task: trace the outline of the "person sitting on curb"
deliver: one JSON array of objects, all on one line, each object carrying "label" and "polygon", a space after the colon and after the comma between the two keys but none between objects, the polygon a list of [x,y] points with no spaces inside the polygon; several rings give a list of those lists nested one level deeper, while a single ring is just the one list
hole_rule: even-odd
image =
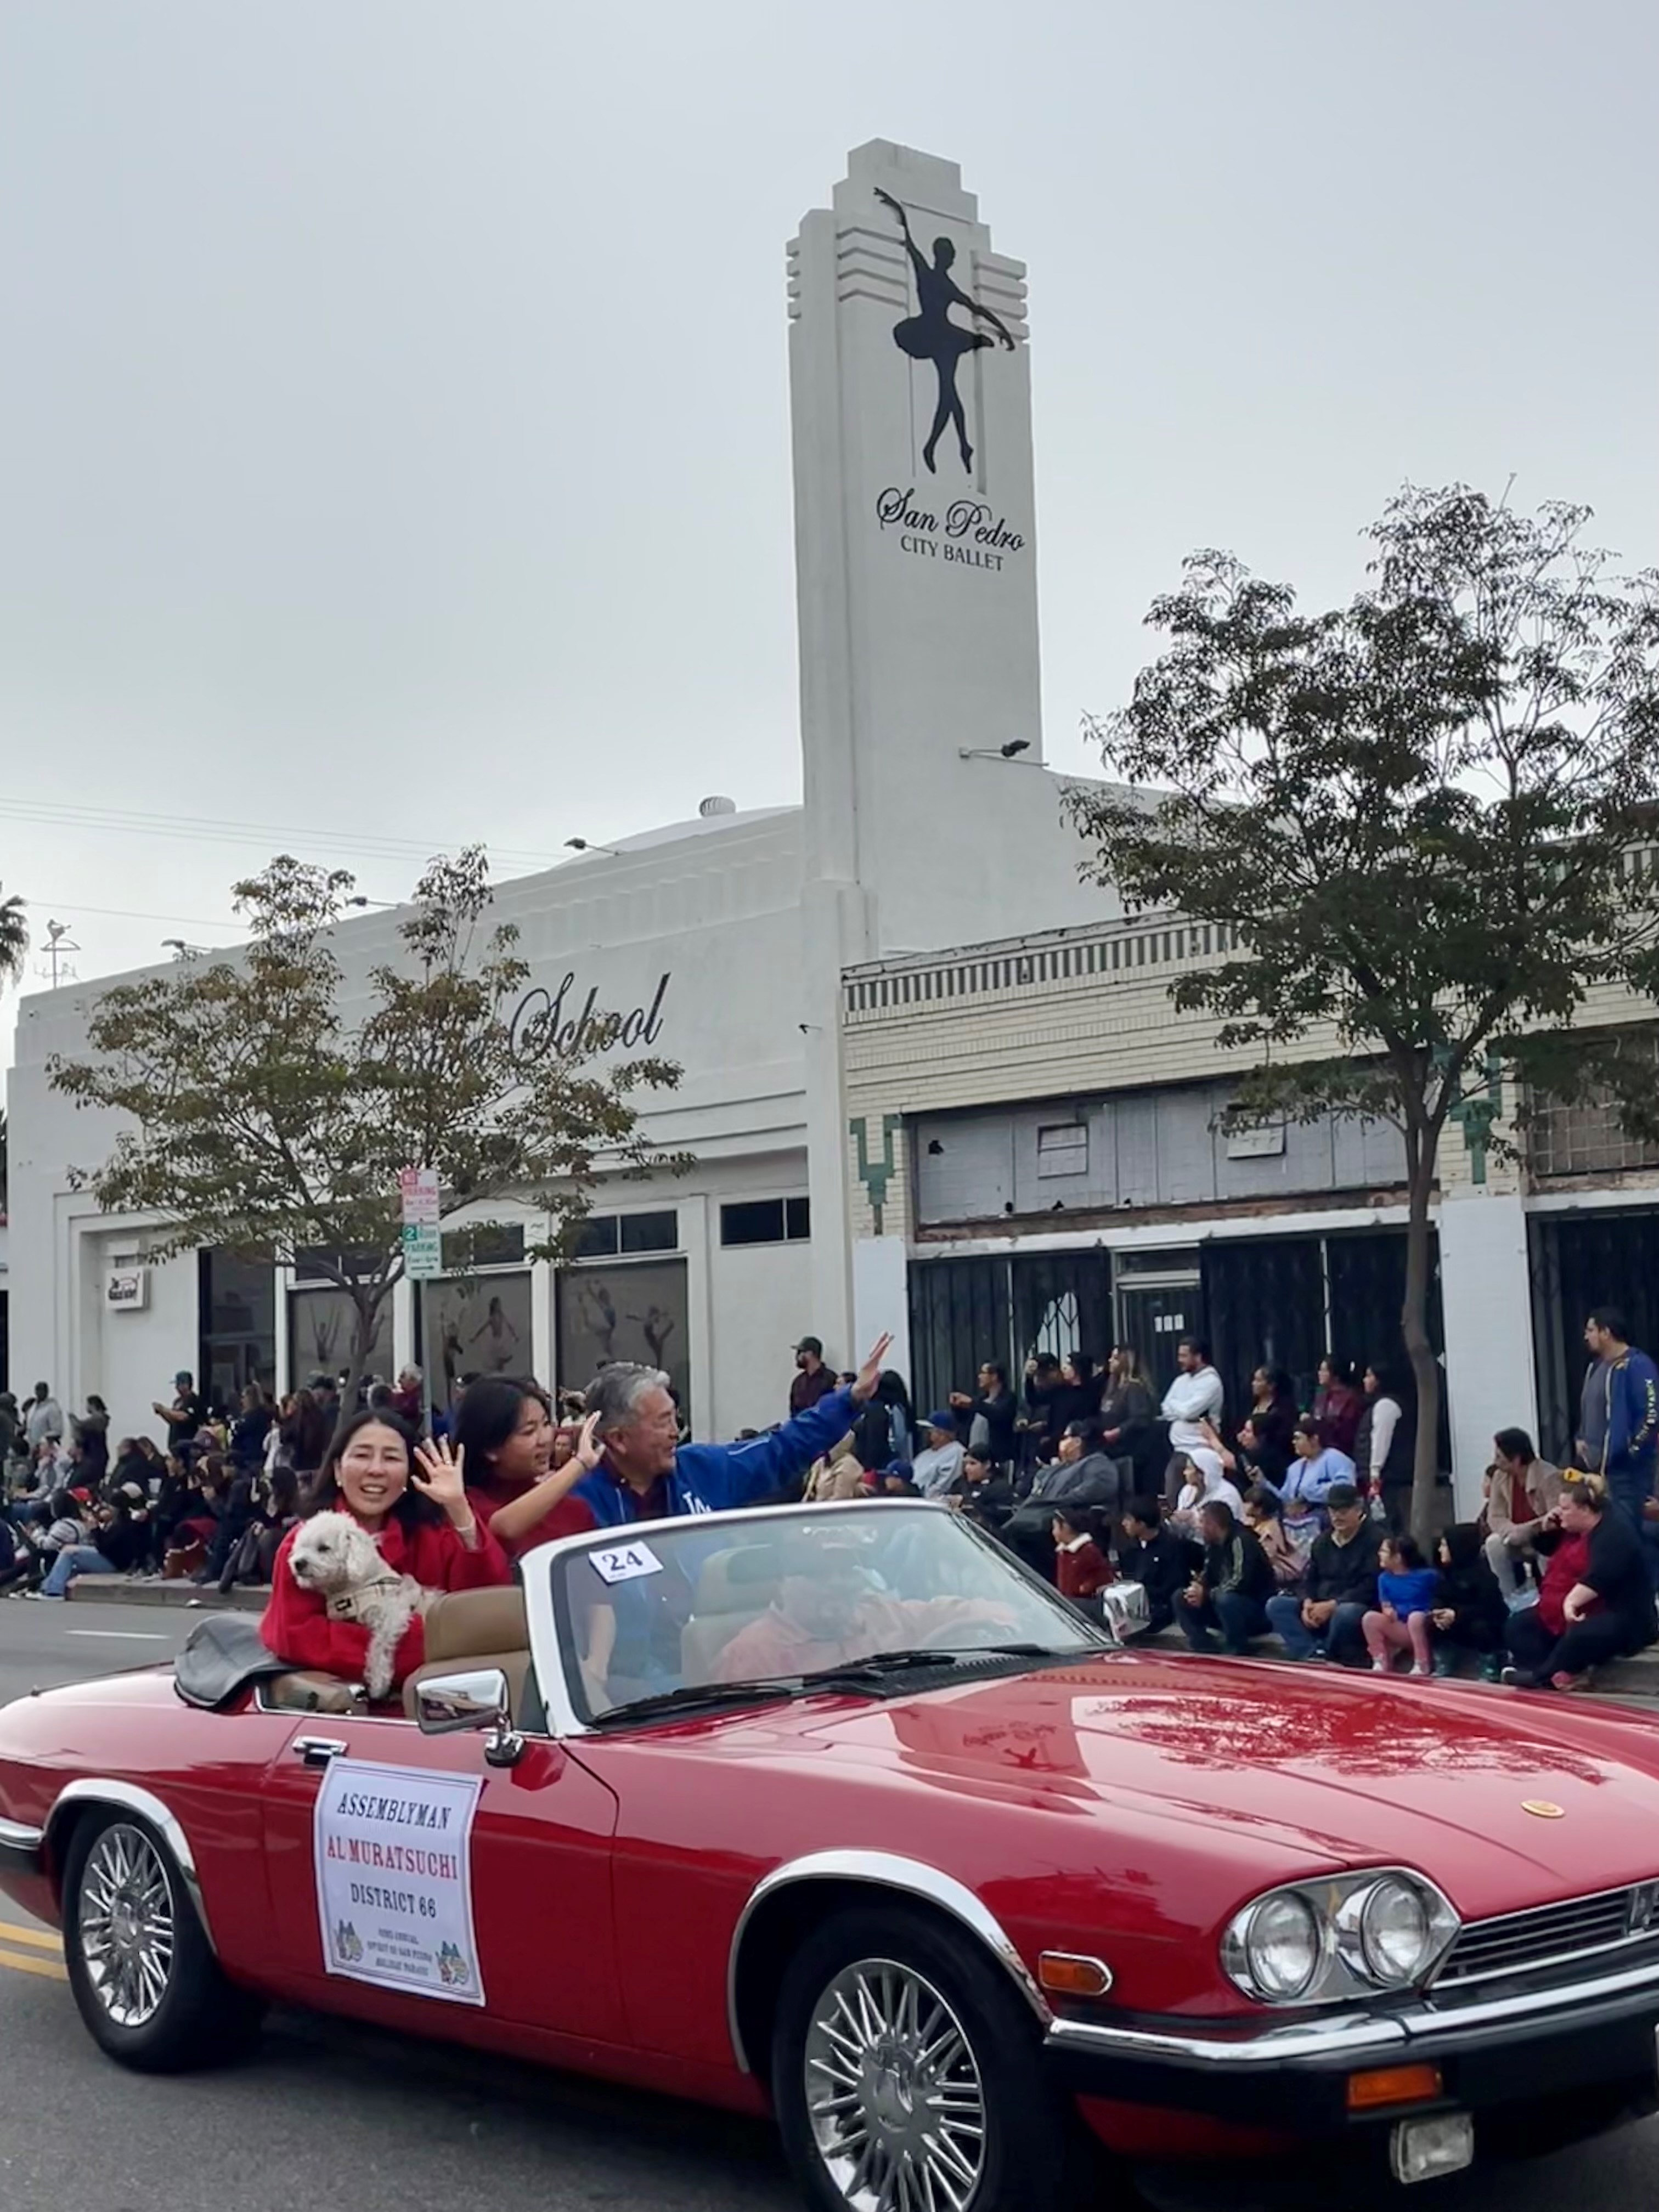
[{"label": "person sitting on curb", "polygon": [[1094,1508],[1061,1504],[1054,1512],[1050,1529],[1055,1549],[1055,1585],[1060,1595],[1073,1601],[1093,1598],[1115,1580],[1115,1571],[1105,1548],[1106,1530],[1103,1516]]},{"label": "person sitting on curb", "polygon": [[1160,1500],[1155,1494],[1131,1500],[1122,1517],[1121,1527],[1125,1540],[1119,1549],[1118,1566],[1121,1579],[1140,1585],[1146,1593],[1146,1617],[1145,1626],[1134,1632],[1134,1640],[1143,1639],[1172,1626],[1178,1600],[1191,1580],[1200,1555],[1197,1546],[1176,1528],[1163,1522]]},{"label": "person sitting on curb", "polygon": [[1275,1589],[1272,1565],[1257,1539],[1224,1502],[1214,1498],[1202,1506],[1198,1518],[1205,1551],[1202,1566],[1183,1593],[1177,1615],[1188,1644],[1194,1651],[1213,1651],[1215,1632],[1220,1634],[1224,1650],[1231,1656],[1248,1656],[1251,1639],[1270,1632],[1266,1604]]},{"label": "person sitting on curb", "polygon": [[1396,1655],[1410,1652],[1413,1674],[1427,1678],[1432,1672],[1432,1612],[1438,1583],[1438,1570],[1425,1561],[1419,1547],[1409,1534],[1385,1534],[1379,1549],[1378,1607],[1364,1614],[1361,1627],[1375,1672],[1392,1673]]},{"label": "person sitting on curb", "polygon": [[1341,1663],[1364,1656],[1362,1623],[1365,1613],[1376,1606],[1381,1528],[1372,1522],[1355,1486],[1346,1482],[1333,1485],[1324,1500],[1330,1526],[1311,1546],[1304,1594],[1280,1593],[1268,1599],[1267,1610],[1273,1630],[1282,1638],[1287,1657],[1297,1661],[1328,1659]]},{"label": "person sitting on curb", "polygon": [[1506,1613],[1504,1599],[1485,1553],[1480,1531],[1475,1523],[1461,1523],[1446,1530],[1437,1548],[1440,1571],[1436,1588],[1433,1613],[1435,1674],[1446,1676],[1455,1673],[1457,1652],[1466,1650],[1478,1656],[1482,1679],[1496,1682],[1499,1678]]},{"label": "person sitting on curb", "polygon": [[1308,1547],[1298,1544],[1286,1528],[1281,1502],[1276,1492],[1265,1481],[1257,1482],[1244,1496],[1244,1523],[1255,1534],[1273,1571],[1275,1589],[1284,1591],[1299,1589],[1305,1577],[1308,1551],[1318,1532],[1316,1525],[1310,1529]]},{"label": "person sitting on curb", "polygon": [[1510,1609],[1534,1602],[1534,1589],[1528,1570],[1529,1563],[1538,1557],[1538,1540],[1551,1534],[1551,1515],[1562,1491],[1559,1470],[1537,1455],[1530,1436],[1522,1428],[1510,1428],[1494,1437],[1494,1460],[1485,1478],[1486,1559]]},{"label": "person sitting on curb", "polygon": [[1643,1542],[1604,1476],[1564,1470],[1561,1498],[1552,1516],[1565,1539],[1549,1562],[1537,1606],[1510,1614],[1506,1638],[1511,1659],[1501,1679],[1514,1686],[1574,1691],[1589,1688],[1594,1667],[1645,1649],[1656,1638],[1655,1604]]}]

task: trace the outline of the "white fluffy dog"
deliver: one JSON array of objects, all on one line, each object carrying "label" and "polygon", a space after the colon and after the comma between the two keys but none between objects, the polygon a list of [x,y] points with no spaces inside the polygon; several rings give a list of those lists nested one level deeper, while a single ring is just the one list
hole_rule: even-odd
[{"label": "white fluffy dog", "polygon": [[425,1613],[433,1595],[410,1577],[396,1573],[385,1563],[373,1538],[349,1514],[325,1510],[300,1523],[289,1557],[290,1571],[299,1586],[325,1597],[330,1619],[354,1620],[370,1630],[364,1682],[372,1698],[385,1698],[392,1686],[397,1646],[412,1619]]}]

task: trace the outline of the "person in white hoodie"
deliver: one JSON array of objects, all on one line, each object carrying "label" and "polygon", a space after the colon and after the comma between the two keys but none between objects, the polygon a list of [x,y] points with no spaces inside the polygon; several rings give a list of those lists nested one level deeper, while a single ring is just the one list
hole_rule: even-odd
[{"label": "person in white hoodie", "polygon": [[1162,1402],[1162,1414],[1170,1425],[1170,1456],[1165,1473],[1165,1495],[1173,1503],[1181,1490],[1186,1461],[1197,1449],[1207,1448],[1205,1423],[1220,1429],[1224,1395],[1222,1379],[1212,1364],[1209,1346],[1199,1338],[1183,1337],[1176,1348],[1178,1373]]},{"label": "person in white hoodie", "polygon": [[1238,1489],[1227,1477],[1221,1458],[1213,1449],[1200,1444],[1189,1453],[1182,1455],[1182,1484],[1170,1517],[1171,1524],[1186,1535],[1197,1536],[1200,1515],[1204,1507],[1212,1503],[1224,1503],[1241,1522],[1243,1516],[1243,1501]]}]

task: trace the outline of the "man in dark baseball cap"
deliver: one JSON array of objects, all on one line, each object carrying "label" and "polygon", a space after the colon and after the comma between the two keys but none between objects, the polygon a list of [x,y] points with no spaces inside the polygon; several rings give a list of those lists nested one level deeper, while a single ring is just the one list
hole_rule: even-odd
[{"label": "man in dark baseball cap", "polygon": [[813,1407],[836,1388],[836,1375],[824,1364],[823,1342],[810,1334],[799,1340],[794,1348],[797,1371],[790,1387],[789,1410],[791,1418],[795,1418]]},{"label": "man in dark baseball cap", "polygon": [[154,1401],[152,1409],[167,1425],[167,1449],[188,1465],[195,1450],[197,1436],[206,1417],[205,1401],[195,1387],[191,1371],[180,1370],[174,1375],[175,1392],[171,1405]]}]

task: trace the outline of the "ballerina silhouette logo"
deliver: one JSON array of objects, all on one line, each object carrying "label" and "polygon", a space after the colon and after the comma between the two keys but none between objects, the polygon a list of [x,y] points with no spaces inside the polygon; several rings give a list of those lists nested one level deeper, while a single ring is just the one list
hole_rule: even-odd
[{"label": "ballerina silhouette logo", "polygon": [[[964,410],[956,381],[961,357],[1000,342],[1012,351],[1015,341],[1000,317],[963,292],[950,274],[957,250],[947,237],[935,240],[932,264],[926,260],[913,239],[905,210],[893,196],[878,187],[875,196],[897,216],[915,279],[921,313],[899,322],[892,331],[896,344],[914,360],[933,362],[938,379],[938,404],[922,456],[928,471],[936,474],[935,451],[947,423],[955,423],[963,471],[971,471],[973,450],[968,440]],[[957,306],[992,325],[997,338],[951,320],[951,309]]]}]

